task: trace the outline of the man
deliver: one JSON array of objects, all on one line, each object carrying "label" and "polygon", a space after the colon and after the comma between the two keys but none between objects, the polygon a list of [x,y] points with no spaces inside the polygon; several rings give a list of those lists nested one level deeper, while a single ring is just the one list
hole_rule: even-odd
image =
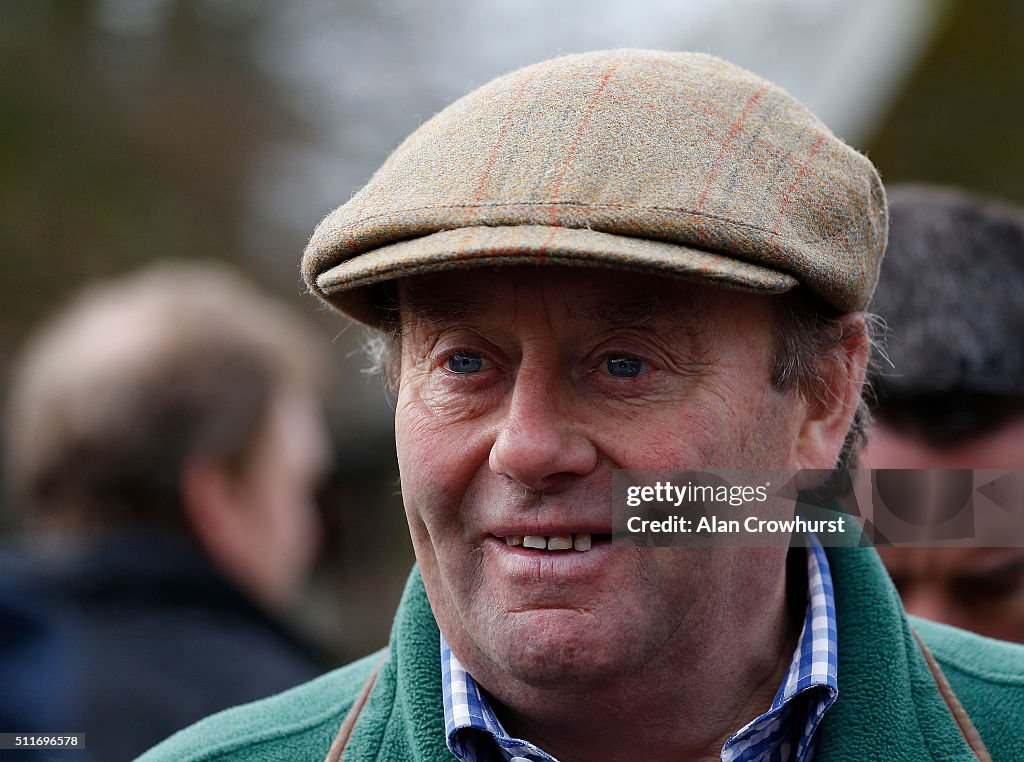
[{"label": "man", "polygon": [[[383,329],[381,366],[396,379],[396,439],[405,507],[418,562],[396,617],[390,648],[295,693],[203,723],[152,752],[146,760],[309,759],[326,759],[487,760],[925,759],[938,750],[949,759],[976,759],[974,732],[951,696],[944,700],[873,551],[769,548],[697,550],[611,547],[610,496],[615,469],[830,468],[856,451],[858,403],[870,344],[864,316],[885,242],[885,197],[876,172],[785,92],[746,71],[704,55],[623,50],[556,58],[500,78],[443,110],[399,147],[364,190],[320,224],[305,253],[305,275],[315,293],[350,316]],[[995,698],[1024,707],[1019,652],[987,644],[964,659],[983,668],[999,662],[1018,683],[1000,688],[970,672],[950,676],[992,750],[1020,750],[1021,729],[995,706]],[[964,636],[925,628],[931,647],[945,662]]]},{"label": "man", "polygon": [[[873,305],[888,323],[891,336],[889,354],[895,368],[877,380],[876,422],[862,461],[870,468],[1019,469],[1024,465],[1024,212],[1008,205],[948,188],[909,186],[892,193],[890,243]],[[1024,643],[1024,548],[885,548],[880,551],[909,612],[991,636]]]},{"label": "man", "polygon": [[[164,736],[216,710],[278,692],[315,676],[321,670],[313,652],[278,624],[277,615],[295,601],[314,558],[319,531],[312,498],[329,453],[315,390],[318,369],[305,328],[281,307],[220,266],[165,264],[90,289],[31,340],[16,370],[7,418],[7,477],[31,530],[29,537],[0,555],[0,601],[7,601],[4,632],[15,637],[0,659],[9,659],[1,704],[21,710],[4,732],[84,732],[93,758],[111,761],[132,759]],[[46,667],[26,673],[25,653]]]}]

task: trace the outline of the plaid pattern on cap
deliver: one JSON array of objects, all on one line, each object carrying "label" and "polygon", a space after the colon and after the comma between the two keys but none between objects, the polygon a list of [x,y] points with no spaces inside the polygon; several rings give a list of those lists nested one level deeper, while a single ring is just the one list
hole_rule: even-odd
[{"label": "plaid pattern on cap", "polygon": [[840,140],[788,93],[756,75],[706,54],[616,50],[555,58],[499,78],[449,106],[410,136],[357,195],[320,222],[306,249],[302,268],[309,287],[324,300],[364,323],[377,322],[370,285],[408,275],[479,266],[542,264],[626,269],[710,280],[733,287],[779,294],[802,282],[843,312],[868,306],[886,241],[887,215],[882,183],[870,162]]},{"label": "plaid pattern on cap", "polygon": [[[808,604],[802,630],[786,676],[775,697],[769,710],[732,735],[722,749],[721,762],[809,762],[814,759],[818,725],[838,696],[837,665],[837,635],[834,592],[828,560],[821,543],[811,534],[807,554]],[[512,737],[506,732],[481,689],[456,658],[442,635],[441,640],[442,679],[446,734],[449,749],[463,762],[498,762],[502,760],[524,759],[530,762],[556,762],[553,757],[529,742]]]}]

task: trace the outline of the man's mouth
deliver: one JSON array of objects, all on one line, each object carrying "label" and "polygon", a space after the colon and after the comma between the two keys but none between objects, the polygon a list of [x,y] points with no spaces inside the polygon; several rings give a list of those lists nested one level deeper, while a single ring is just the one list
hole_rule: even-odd
[{"label": "man's mouth", "polygon": [[610,534],[575,533],[573,534],[559,534],[546,536],[538,535],[509,535],[502,537],[508,546],[550,551],[570,551],[585,552],[590,550],[595,542],[601,542],[612,539]]}]

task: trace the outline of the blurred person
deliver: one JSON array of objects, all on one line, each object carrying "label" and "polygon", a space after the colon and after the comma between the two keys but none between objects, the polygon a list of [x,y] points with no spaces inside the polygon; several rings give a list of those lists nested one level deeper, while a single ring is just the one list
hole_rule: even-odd
[{"label": "blurred person", "polygon": [[[278,621],[301,591],[318,549],[320,529],[313,494],[328,465],[329,447],[316,392],[319,370],[307,331],[291,314],[222,266],[161,263],[136,274],[90,288],[30,340],[14,375],[6,421],[6,477],[30,531],[0,555],[0,599],[27,603],[57,641],[73,645],[67,665],[38,675],[65,695],[64,725],[4,728],[0,731],[85,731],[90,752],[104,761],[129,760],[160,738],[209,713],[291,687],[321,672],[316,653]],[[20,688],[2,687],[9,699],[38,688],[23,679]]]},{"label": "blurred person", "polygon": [[[862,462],[869,468],[944,469],[1024,469],[1024,209],[955,189],[926,186],[902,186],[890,191],[890,241],[874,300],[874,309],[886,319],[890,333],[888,353],[895,369],[877,379],[876,419]],[[998,638],[1024,643],[1024,548],[920,548],[882,548],[878,549],[910,613]]]},{"label": "blurred person", "polygon": [[[0,733],[47,728],[46,732],[68,732],[65,722],[69,714],[69,702],[65,684],[70,665],[73,646],[41,609],[39,602],[26,598],[18,581],[11,579],[12,568],[4,568],[5,577],[0,583],[0,710]],[[17,759],[26,762],[42,762],[52,758],[52,752],[30,749],[18,749]],[[73,758],[78,762],[91,762],[93,756],[79,753]]]},{"label": "blurred person", "polygon": [[306,248],[302,267],[311,292],[346,316],[378,329],[379,364],[395,393],[395,434],[403,501],[417,562],[396,613],[389,647],[293,691],[208,718],[147,753],[145,762],[246,762],[346,760],[505,762],[932,760],[1020,759],[1024,697],[1024,649],[919,620],[909,621],[873,548],[799,546],[694,548],[626,547],[612,542],[612,481],[619,470],[833,469],[858,455],[866,414],[861,393],[871,347],[868,308],[886,241],[885,193],[875,168],[778,86],[724,61],[700,54],[625,49],[565,56],[521,69],[476,89],[423,124],[389,157],[364,189],[321,221]]}]

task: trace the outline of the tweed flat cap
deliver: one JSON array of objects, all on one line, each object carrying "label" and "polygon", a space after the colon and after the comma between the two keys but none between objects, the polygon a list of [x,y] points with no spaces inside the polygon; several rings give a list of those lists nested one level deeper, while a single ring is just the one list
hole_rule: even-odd
[{"label": "tweed flat cap", "polygon": [[312,292],[361,323],[377,323],[373,285],[409,275],[484,266],[534,264],[623,269],[701,279],[736,289],[781,293],[803,283],[841,311],[863,309],[870,303],[886,241],[887,215],[883,186],[871,162],[843,142],[787,92],[748,71],[708,55],[624,49],[567,56],[536,64],[492,81],[442,110],[401,144],[360,192],[325,218],[316,229],[303,256],[303,274]]}]

